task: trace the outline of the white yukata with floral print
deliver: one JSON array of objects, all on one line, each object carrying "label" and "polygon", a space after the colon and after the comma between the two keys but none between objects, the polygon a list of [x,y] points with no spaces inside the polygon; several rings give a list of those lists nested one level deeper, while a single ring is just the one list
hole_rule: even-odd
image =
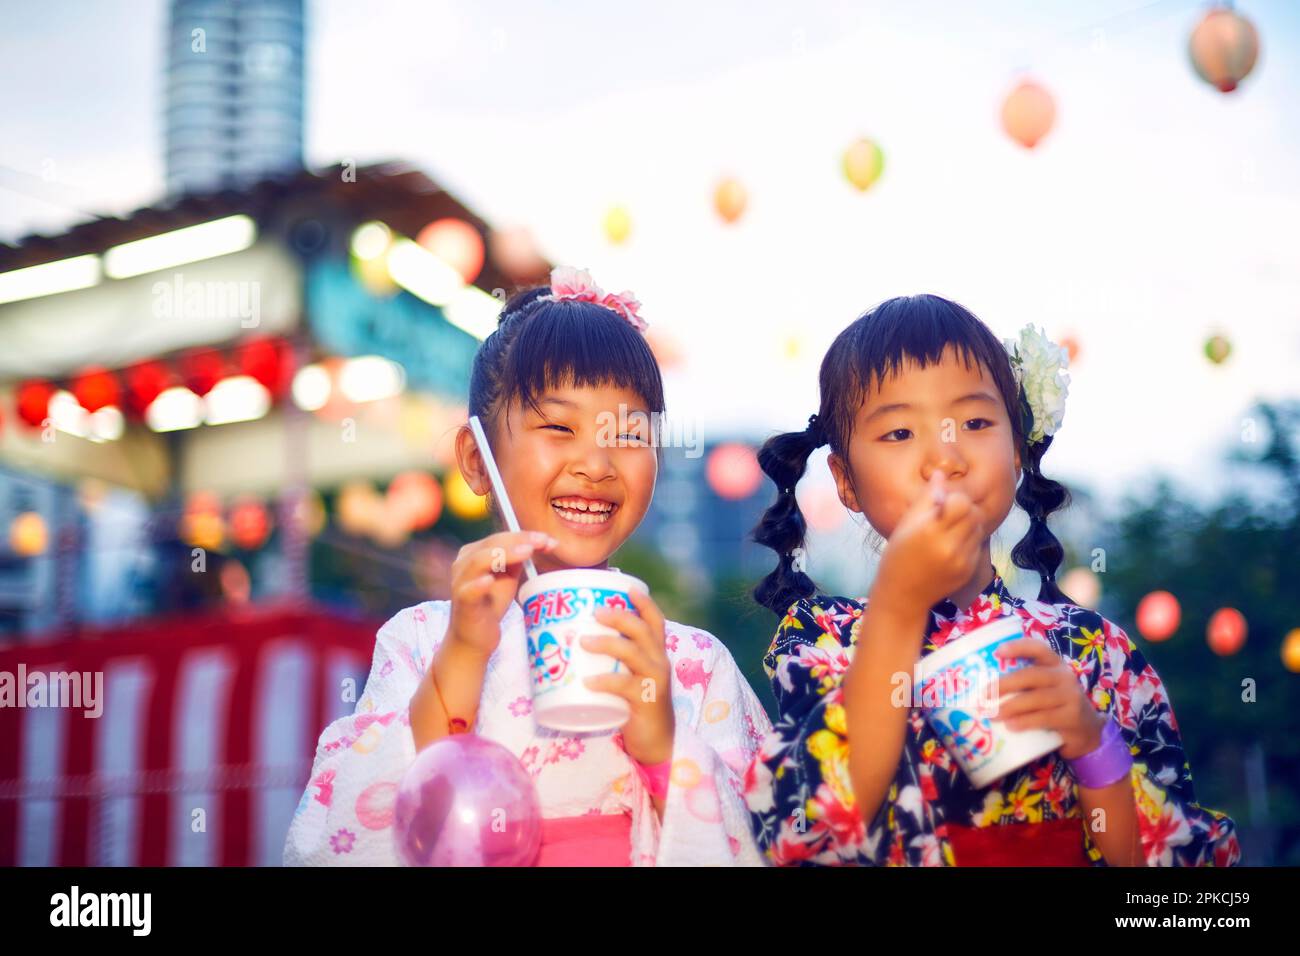
[{"label": "white yukata with floral print", "polygon": [[[618,732],[571,734],[538,727],[532,715],[529,666],[521,608],[513,602],[501,622],[502,638],[489,661],[473,732],[507,747],[535,779],[543,819],[593,814],[631,814],[630,865],[764,865],[753,838],[743,794],[743,774],[771,724],[726,647],[709,633],[668,621],[665,625],[676,725],[671,783],[661,822]],[[334,720],[320,736],[310,780],[291,822],[284,854],[285,865],[398,865],[391,826],[396,788],[417,754],[409,720],[409,702],[446,631],[451,604],[432,600],[399,612],[379,630],[370,674],[354,715]]]}]

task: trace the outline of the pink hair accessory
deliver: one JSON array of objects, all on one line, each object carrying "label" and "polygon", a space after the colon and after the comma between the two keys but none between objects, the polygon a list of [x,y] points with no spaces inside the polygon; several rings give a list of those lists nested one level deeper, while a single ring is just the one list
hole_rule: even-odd
[{"label": "pink hair accessory", "polygon": [[540,298],[544,300],[555,301],[569,300],[590,302],[608,308],[622,316],[638,331],[644,333],[649,326],[639,314],[641,304],[629,290],[617,294],[607,293],[596,284],[588,270],[565,266],[553,268],[550,279],[551,293]]}]

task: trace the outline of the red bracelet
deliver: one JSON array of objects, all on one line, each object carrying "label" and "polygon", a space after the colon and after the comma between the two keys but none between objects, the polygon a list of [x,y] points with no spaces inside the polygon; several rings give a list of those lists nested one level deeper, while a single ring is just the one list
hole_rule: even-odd
[{"label": "red bracelet", "polygon": [[671,758],[655,765],[649,766],[633,761],[638,774],[649,792],[654,797],[666,800],[669,790],[673,762]]}]

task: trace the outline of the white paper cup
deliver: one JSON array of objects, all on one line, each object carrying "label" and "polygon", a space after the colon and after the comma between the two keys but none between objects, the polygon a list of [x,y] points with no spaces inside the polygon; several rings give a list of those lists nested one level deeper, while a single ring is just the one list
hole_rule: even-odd
[{"label": "white paper cup", "polygon": [[583,677],[621,672],[622,663],[608,655],[592,653],[582,646],[580,638],[590,635],[623,637],[620,633],[595,621],[594,610],[603,607],[620,608],[634,611],[629,594],[634,588],[648,595],[648,587],[639,579],[615,570],[572,569],[541,574],[523,584],[517,596],[524,613],[530,668],[534,718],[540,726],[564,732],[585,732],[615,729],[624,725],[630,716],[629,704],[623,698],[586,687]]},{"label": "white paper cup", "polygon": [[1059,748],[1064,742],[1057,732],[1042,730],[1010,731],[996,716],[999,704],[1015,697],[1009,694],[998,701],[997,679],[1030,665],[1026,659],[999,660],[993,653],[998,647],[1023,636],[1021,620],[1010,614],[975,629],[919,660],[916,669],[916,700],[930,724],[976,788],[984,788],[1005,775]]}]

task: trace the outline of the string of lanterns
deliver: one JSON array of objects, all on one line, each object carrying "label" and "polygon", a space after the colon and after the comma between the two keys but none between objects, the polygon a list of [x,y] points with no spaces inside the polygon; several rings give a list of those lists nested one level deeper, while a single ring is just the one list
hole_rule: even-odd
[{"label": "string of lanterns", "polygon": [[51,420],[60,426],[81,416],[100,416],[110,410],[123,417],[148,421],[150,408],[171,390],[183,390],[203,399],[220,386],[237,378],[236,389],[241,385],[264,392],[264,402],[278,401],[288,392],[293,370],[292,350],[286,339],[261,336],[245,340],[228,350],[204,347],[187,350],[170,360],[148,359],[115,371],[99,366],[87,367],[66,380],[32,379],[17,384],[14,401],[17,418],[31,429],[42,429]]},{"label": "string of lanterns", "polygon": [[[1259,35],[1253,24],[1229,5],[1217,5],[1203,15],[1192,30],[1187,41],[1188,59],[1197,77],[1224,94],[1232,93],[1253,70],[1259,55]],[[1044,83],[1027,76],[1019,78],[1003,99],[1000,112],[1001,128],[1010,139],[1029,151],[1038,147],[1054,128],[1058,112],[1055,98]],[[864,136],[846,147],[841,158],[841,172],[847,182],[859,192],[866,192],[882,176],[885,158],[879,144]],[[729,175],[716,184],[713,194],[713,210],[724,224],[732,225],[742,217],[748,203],[748,191],[740,180]],[[614,245],[624,245],[631,235],[632,213],[621,203],[607,208],[602,225],[607,240]]]}]

